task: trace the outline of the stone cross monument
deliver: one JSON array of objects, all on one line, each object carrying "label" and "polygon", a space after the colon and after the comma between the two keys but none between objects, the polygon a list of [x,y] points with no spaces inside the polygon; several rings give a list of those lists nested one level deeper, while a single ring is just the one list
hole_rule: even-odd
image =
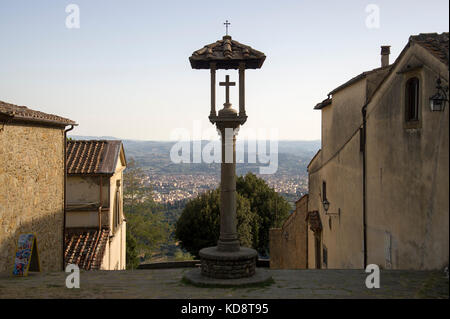
[{"label": "stone cross monument", "polygon": [[[205,46],[201,49],[194,52],[189,59],[192,69],[209,69],[211,78],[211,106],[209,118],[212,124],[215,124],[221,137],[222,153],[220,195],[220,235],[216,246],[201,249],[199,253],[201,260],[201,270],[195,270],[187,274],[184,278],[193,283],[206,284],[210,283],[216,285],[221,283],[234,285],[255,283],[271,279],[268,273],[256,269],[257,253],[254,249],[241,247],[238,239],[236,219],[236,175],[235,168],[236,156],[235,152],[236,138],[239,127],[245,123],[247,119],[245,108],[245,69],[260,69],[266,57],[263,53],[232,39],[228,33],[220,40]],[[223,108],[216,113],[216,72],[220,69],[237,69],[239,76],[239,111],[235,110],[230,102],[229,90],[231,86],[235,86],[236,82],[231,82],[228,74],[224,82],[220,82],[219,86],[225,86],[226,98]],[[228,30],[228,20],[225,24]]]}]

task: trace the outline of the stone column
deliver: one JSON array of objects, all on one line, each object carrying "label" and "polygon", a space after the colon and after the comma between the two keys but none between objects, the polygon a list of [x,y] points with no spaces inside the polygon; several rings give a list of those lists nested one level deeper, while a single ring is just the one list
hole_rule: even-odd
[{"label": "stone column", "polygon": [[216,115],[216,111],[215,107],[216,101],[215,91],[216,83],[216,63],[212,63],[210,64],[211,82],[211,107],[210,116],[215,117]]},{"label": "stone column", "polygon": [[222,150],[221,177],[220,215],[220,235],[217,246],[219,251],[230,252],[239,251],[240,247],[237,233],[236,216],[236,179],[235,168],[236,156],[235,152],[236,140],[236,133],[235,129],[240,126],[237,122],[232,122],[227,125],[218,125],[221,134]]},{"label": "stone column", "polygon": [[245,105],[245,63],[240,63],[239,66],[239,117],[246,116]]}]

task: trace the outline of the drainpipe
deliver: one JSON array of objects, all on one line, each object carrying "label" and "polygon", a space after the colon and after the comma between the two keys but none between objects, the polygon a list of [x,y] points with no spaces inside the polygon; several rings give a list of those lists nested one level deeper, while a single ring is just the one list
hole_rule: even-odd
[{"label": "drainpipe", "polygon": [[67,171],[67,132],[73,130],[74,126],[73,124],[69,129],[64,130],[64,205],[63,220],[63,224],[62,251],[62,269],[64,272],[65,264],[64,258],[65,250],[65,238],[66,218],[67,198],[66,193]]},{"label": "drainpipe", "polygon": [[363,230],[363,240],[364,270],[367,265],[367,237],[366,214],[366,129],[367,127],[366,120],[367,104],[365,104],[362,109],[363,123],[361,138],[361,149],[363,157],[362,178],[363,187],[362,188],[363,205],[362,206],[363,212],[362,216]]},{"label": "drainpipe", "polygon": [[102,185],[103,187],[102,175],[100,175],[100,181],[99,198],[99,205],[98,212],[99,228],[99,232],[101,232],[101,221],[102,203]]}]

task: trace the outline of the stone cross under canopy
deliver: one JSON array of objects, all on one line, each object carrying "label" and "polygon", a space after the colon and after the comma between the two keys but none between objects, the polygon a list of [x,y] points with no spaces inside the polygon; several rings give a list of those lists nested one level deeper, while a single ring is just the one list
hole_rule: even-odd
[{"label": "stone cross under canopy", "polygon": [[266,58],[265,54],[246,45],[234,40],[229,35],[225,35],[222,39],[210,44],[206,45],[202,48],[193,52],[189,59],[192,69],[210,69],[211,77],[211,107],[209,119],[213,124],[217,121],[216,106],[216,95],[215,91],[216,85],[216,70],[223,69],[235,69],[239,70],[239,113],[238,117],[242,124],[246,122],[245,99],[245,69],[257,69],[261,68]]},{"label": "stone cross under canopy", "polygon": [[229,75],[226,75],[226,81],[224,82],[219,82],[219,86],[225,86],[226,88],[226,104],[229,104],[229,87],[231,86],[235,86],[236,83],[234,82],[230,82],[229,79]]}]

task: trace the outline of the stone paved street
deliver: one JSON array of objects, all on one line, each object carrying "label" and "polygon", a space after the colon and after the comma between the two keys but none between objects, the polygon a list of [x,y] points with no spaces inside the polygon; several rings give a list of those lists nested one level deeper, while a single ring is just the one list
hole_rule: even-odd
[{"label": "stone paved street", "polygon": [[28,277],[16,278],[7,273],[0,273],[0,298],[162,298],[265,298],[269,299],[280,298],[286,299],[295,298],[449,298],[449,281],[442,272],[381,270],[381,289],[366,289],[365,284],[366,273],[361,270],[270,270],[275,281],[270,286],[245,288],[200,288],[186,284],[181,281],[184,272],[189,271],[193,268],[177,268],[171,269],[113,271],[80,271],[80,289],[69,289],[65,287],[65,279],[67,274],[63,272],[45,273],[31,273]]}]

